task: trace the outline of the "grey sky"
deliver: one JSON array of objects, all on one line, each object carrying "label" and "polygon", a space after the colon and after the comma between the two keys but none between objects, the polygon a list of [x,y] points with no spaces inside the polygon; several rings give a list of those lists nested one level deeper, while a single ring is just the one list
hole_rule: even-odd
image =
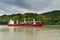
[{"label": "grey sky", "polygon": [[8,14],[18,13],[21,12],[19,13],[30,12],[41,12],[39,13],[43,12],[46,12],[54,10],[60,10],[60,6],[59,3],[60,5],[60,0],[0,0],[0,15],[6,14],[4,13],[6,12]]}]

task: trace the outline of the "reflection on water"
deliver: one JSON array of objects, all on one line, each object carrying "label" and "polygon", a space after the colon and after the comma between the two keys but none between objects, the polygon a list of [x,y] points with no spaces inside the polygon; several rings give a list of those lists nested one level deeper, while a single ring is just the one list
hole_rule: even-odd
[{"label": "reflection on water", "polygon": [[16,27],[15,27],[13,32],[10,31],[8,26],[0,26],[0,40],[60,40],[60,29],[54,29],[42,28],[31,28],[33,27],[29,28],[25,28],[19,27],[20,28]]},{"label": "reflection on water", "polygon": [[38,33],[38,31],[42,28],[38,29],[40,28],[31,28],[33,27],[29,28],[27,28],[18,27],[14,28],[14,31],[12,32],[19,32],[29,35],[33,35]]}]

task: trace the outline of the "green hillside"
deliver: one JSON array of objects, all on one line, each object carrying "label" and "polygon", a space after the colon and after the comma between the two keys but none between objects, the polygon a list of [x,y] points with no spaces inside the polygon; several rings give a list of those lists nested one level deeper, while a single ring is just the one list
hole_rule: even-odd
[{"label": "green hillside", "polygon": [[42,21],[42,23],[49,25],[60,25],[60,10],[55,10],[57,11],[47,12],[42,14],[32,13],[27,13],[23,14],[19,13],[10,15],[6,15],[6,14],[2,16],[0,16],[0,24],[7,24],[11,18],[12,19],[13,19],[15,22],[18,18],[19,22],[22,22],[25,17],[26,21],[32,21],[34,17],[36,20],[37,21]]}]

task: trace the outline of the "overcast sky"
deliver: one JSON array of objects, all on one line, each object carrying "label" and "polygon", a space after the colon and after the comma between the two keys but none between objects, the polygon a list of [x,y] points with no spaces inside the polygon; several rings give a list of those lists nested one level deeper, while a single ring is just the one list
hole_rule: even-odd
[{"label": "overcast sky", "polygon": [[32,12],[39,12],[37,13],[41,12],[39,13],[44,12],[46,12],[54,10],[60,10],[60,0],[0,0],[0,15],[2,15],[6,13],[7,14],[14,14],[19,13]]}]

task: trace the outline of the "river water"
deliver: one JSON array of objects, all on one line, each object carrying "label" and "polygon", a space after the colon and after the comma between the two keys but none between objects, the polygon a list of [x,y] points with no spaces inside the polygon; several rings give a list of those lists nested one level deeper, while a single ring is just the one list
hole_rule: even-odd
[{"label": "river water", "polygon": [[0,40],[60,40],[60,29],[55,29],[43,28],[31,28],[33,27],[29,28],[23,28],[21,27],[17,28],[19,27],[14,28],[14,30],[13,31],[9,29],[11,27],[6,26],[2,26],[1,24],[0,29]]}]

